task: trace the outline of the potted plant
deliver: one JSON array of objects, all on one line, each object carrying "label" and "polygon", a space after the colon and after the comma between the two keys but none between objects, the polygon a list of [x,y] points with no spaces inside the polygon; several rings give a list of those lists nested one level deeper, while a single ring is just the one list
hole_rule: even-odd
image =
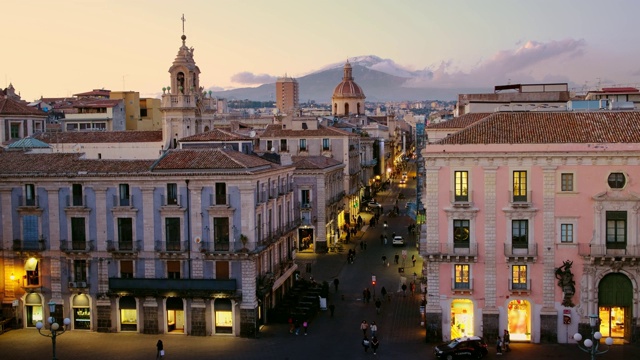
[{"label": "potted plant", "polygon": [[246,235],[242,234],[240,236],[240,240],[243,246],[243,248],[246,248],[246,245],[248,241],[248,237]]}]

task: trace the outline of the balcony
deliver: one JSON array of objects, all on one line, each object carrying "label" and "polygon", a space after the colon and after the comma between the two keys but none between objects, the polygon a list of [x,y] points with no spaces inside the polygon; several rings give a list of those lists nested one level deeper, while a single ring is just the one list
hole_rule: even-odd
[{"label": "balcony", "polygon": [[217,252],[230,252],[231,246],[228,239],[224,241],[209,241],[200,243],[200,251],[205,254],[209,254]]},{"label": "balcony", "polygon": [[138,253],[138,251],[142,250],[142,240],[132,241],[119,241],[107,240],[107,251],[115,254],[122,255],[134,255]]},{"label": "balcony", "polygon": [[312,207],[312,203],[308,201],[304,201],[306,202],[301,202],[299,203],[300,209],[311,209]]},{"label": "balcony", "polygon": [[528,191],[527,190],[526,195],[514,195],[514,191],[509,191],[509,202],[511,207],[514,208],[527,208],[532,207],[533,203],[532,202],[532,191]]},{"label": "balcony", "polygon": [[167,94],[162,96],[162,107],[170,107],[174,108],[187,107],[194,107],[196,102],[194,95],[171,95]]},{"label": "balcony", "polygon": [[590,258],[592,262],[597,262],[601,265],[611,265],[615,263],[620,264],[626,262],[634,266],[640,262],[640,246],[636,245],[627,245],[622,248],[613,248],[604,244],[579,244],[578,249],[578,254],[586,258]]},{"label": "balcony", "polygon": [[85,281],[69,281],[68,285],[69,289],[75,292],[83,289],[88,289],[90,285]]},{"label": "balcony", "polygon": [[188,241],[155,241],[155,251],[162,253],[171,254],[177,254],[182,253],[188,250]]},{"label": "balcony", "polygon": [[526,282],[522,283],[514,283],[512,278],[508,278],[508,288],[511,293],[516,294],[530,294],[531,292],[531,279],[528,279]]},{"label": "balcony", "polygon": [[39,208],[40,206],[39,196],[37,196],[29,198],[23,196],[19,196],[18,199],[18,207],[35,208]]},{"label": "balcony", "polygon": [[472,294],[473,290],[473,279],[468,279],[468,282],[456,282],[454,277],[451,280],[451,289],[453,293],[458,294]]},{"label": "balcony", "polygon": [[229,207],[230,205],[230,195],[225,193],[226,194],[210,194],[209,199],[209,206],[212,207]]},{"label": "balcony", "polygon": [[30,240],[14,239],[12,249],[13,251],[24,252],[40,252],[45,250],[45,242],[43,238],[36,240]]},{"label": "balcony", "polygon": [[161,195],[161,203],[163,207],[181,207],[182,201],[181,196],[171,197],[166,197],[165,195]]},{"label": "balcony", "polygon": [[94,247],[95,242],[94,240],[86,241],[76,241],[60,240],[60,250],[68,254],[74,254],[87,253],[96,249]]},{"label": "balcony", "polygon": [[462,247],[458,244],[454,245],[453,243],[439,243],[437,249],[429,251],[432,247],[428,246],[425,256],[431,261],[458,262],[477,262],[478,258],[478,243],[470,243],[468,247]]},{"label": "balcony", "polygon": [[109,293],[114,295],[151,296],[159,296],[198,297],[207,298],[220,297],[221,294],[226,294],[227,297],[238,297],[241,295],[237,294],[237,284],[235,279],[227,279],[223,280],[211,279],[169,279],[147,278],[109,278]]},{"label": "balcony", "polygon": [[537,244],[525,244],[527,245],[504,243],[504,253],[507,262],[537,262]]},{"label": "balcony", "polygon": [[69,208],[77,207],[82,208],[86,207],[87,202],[86,195],[80,196],[73,196],[67,195],[66,198],[66,207]]},{"label": "balcony", "polygon": [[133,207],[133,195],[128,196],[130,197],[122,198],[118,197],[120,196],[114,195],[112,199],[113,203],[113,207],[124,207],[129,208]]},{"label": "balcony", "polygon": [[449,195],[451,206],[455,208],[469,208],[474,206],[473,199],[473,191],[469,191],[464,195],[456,195],[456,191],[449,191]]},{"label": "balcony", "polygon": [[370,160],[362,160],[361,163],[361,167],[372,167],[376,166],[378,162],[377,159],[374,159]]}]

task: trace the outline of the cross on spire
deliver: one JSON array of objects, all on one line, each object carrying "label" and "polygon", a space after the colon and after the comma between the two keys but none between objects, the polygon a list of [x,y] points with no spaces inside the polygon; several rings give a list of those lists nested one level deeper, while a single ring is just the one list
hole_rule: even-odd
[{"label": "cross on spire", "polygon": [[181,18],[182,22],[182,26],[183,36],[184,34],[184,24],[186,20],[184,16],[184,15],[183,13]]}]

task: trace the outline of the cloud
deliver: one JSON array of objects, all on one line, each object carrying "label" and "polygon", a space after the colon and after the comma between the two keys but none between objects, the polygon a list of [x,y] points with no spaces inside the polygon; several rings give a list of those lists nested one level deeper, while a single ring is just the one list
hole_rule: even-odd
[{"label": "cloud", "polygon": [[509,81],[521,83],[542,81],[544,75],[547,79],[551,77],[560,78],[563,76],[544,73],[537,77],[535,73],[540,71],[544,64],[566,58],[574,60],[583,56],[586,48],[586,42],[582,39],[564,39],[550,41],[545,43],[531,40],[520,44],[516,49],[499,51],[487,60],[479,62],[476,66],[466,72],[457,68],[452,60],[442,62],[422,70],[418,77],[406,82],[405,87],[419,87],[484,86],[509,82]]},{"label": "cloud", "polygon": [[236,73],[231,77],[231,81],[235,83],[250,85],[259,85],[267,83],[275,82],[277,78],[273,76],[266,74],[254,74],[250,72],[244,72]]}]

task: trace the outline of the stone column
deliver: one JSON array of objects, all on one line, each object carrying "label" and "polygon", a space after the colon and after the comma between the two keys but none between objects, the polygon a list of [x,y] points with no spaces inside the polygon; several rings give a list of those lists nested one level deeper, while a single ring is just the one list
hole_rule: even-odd
[{"label": "stone column", "polygon": [[156,334],[163,333],[160,327],[159,315],[160,311],[157,298],[151,297],[146,297],[142,305],[142,311],[143,315],[142,324],[142,333],[147,334]]},{"label": "stone column", "polygon": [[485,296],[485,307],[482,313],[482,323],[483,335],[490,343],[499,336],[499,326],[500,316],[497,301],[497,260],[498,252],[503,250],[497,248],[496,230],[497,213],[497,166],[484,166],[484,194],[485,198],[484,209],[485,222],[484,224],[485,234],[484,232],[485,284],[484,294]]},{"label": "stone column", "polygon": [[142,245],[144,250],[140,252],[139,256],[144,260],[144,278],[155,278],[155,265],[154,261],[155,257],[154,240],[155,242],[154,223],[154,211],[156,210],[154,204],[154,187],[141,187],[142,197],[143,232],[144,236]]},{"label": "stone column", "polygon": [[539,255],[542,259],[544,268],[543,283],[543,302],[540,314],[540,343],[557,343],[558,339],[557,335],[558,327],[558,312],[555,308],[555,289],[556,283],[554,263],[555,257],[555,205],[556,183],[556,166],[543,166],[543,248],[539,250]]},{"label": "stone column", "polygon": [[240,305],[240,336],[247,337],[257,337],[257,317],[258,319],[257,308],[258,304],[256,294],[256,282],[257,274],[256,263],[257,259],[254,257],[250,257],[249,259],[241,261],[241,266],[242,272],[240,282],[241,289],[243,296]]},{"label": "stone column", "polygon": [[0,211],[2,224],[3,224],[2,228],[3,248],[6,249],[11,249],[13,245],[12,241],[14,238],[12,230],[13,229],[12,224],[13,224],[12,213],[11,188],[0,188],[0,201],[1,207]]},{"label": "stone column", "polygon": [[[428,256],[424,256],[427,276],[427,305],[425,309],[427,340],[439,342],[442,341],[442,326],[443,312],[440,300],[439,282],[440,274],[440,263],[432,259]],[[425,190],[426,195],[424,201],[426,212],[426,226],[429,230],[426,233],[426,241],[421,242],[421,252],[426,251],[428,253],[438,253],[440,248],[439,225],[439,184],[438,179],[440,166],[426,166],[426,181],[429,185]]]},{"label": "stone column", "polygon": [[191,313],[191,328],[190,335],[195,336],[207,336],[206,325],[206,302],[202,299],[197,298],[192,300],[189,309]]},{"label": "stone column", "polygon": [[95,209],[96,217],[96,251],[106,251],[107,233],[107,209],[108,199],[106,199],[107,187],[94,187],[96,198],[96,205]]}]

